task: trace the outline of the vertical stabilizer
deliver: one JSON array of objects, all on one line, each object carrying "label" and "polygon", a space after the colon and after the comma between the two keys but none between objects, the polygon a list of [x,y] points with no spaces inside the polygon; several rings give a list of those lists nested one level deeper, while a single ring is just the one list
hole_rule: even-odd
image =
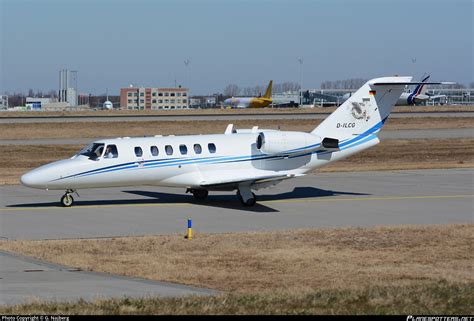
[{"label": "vertical stabilizer", "polygon": [[310,133],[323,137],[328,137],[335,138],[341,141],[347,140],[362,135],[366,136],[377,133],[383,125],[392,110],[394,105],[400,96],[404,89],[405,85],[411,81],[412,77],[384,77],[370,80],[350,97],[318,126]]},{"label": "vertical stabilizer", "polygon": [[264,95],[264,98],[266,98],[270,99],[272,95],[272,82],[273,82],[271,79],[270,81]]}]

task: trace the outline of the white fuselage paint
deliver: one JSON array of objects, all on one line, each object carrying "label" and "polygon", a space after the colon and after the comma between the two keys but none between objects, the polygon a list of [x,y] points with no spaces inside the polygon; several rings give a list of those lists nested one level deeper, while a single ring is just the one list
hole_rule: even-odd
[{"label": "white fuselage paint", "polygon": [[250,105],[253,98],[245,97],[236,97],[234,98],[229,98],[225,100],[224,101],[224,106],[228,106],[236,108],[248,108]]},{"label": "white fuselage paint", "polygon": [[[241,177],[257,177],[272,174],[303,174],[311,170],[350,155],[378,143],[378,139],[374,136],[371,140],[340,151],[325,154],[311,152],[290,156],[268,155],[261,152],[256,148],[256,140],[259,133],[241,133],[213,135],[175,136],[107,139],[95,141],[106,145],[116,145],[118,152],[118,158],[100,158],[93,160],[81,155],[42,166],[24,175],[21,180],[23,184],[31,187],[55,190],[146,185],[198,188],[203,184],[216,182],[219,178],[234,179]],[[172,145],[174,155],[166,155],[165,145]],[[158,146],[159,156],[152,156],[150,146]],[[134,147],[141,147],[143,153],[142,157],[137,157],[134,152]],[[197,155],[194,150],[194,144],[200,144],[203,152]],[[216,145],[216,153],[210,153],[207,146],[211,143]],[[182,156],[179,145],[187,146],[187,154]]]}]

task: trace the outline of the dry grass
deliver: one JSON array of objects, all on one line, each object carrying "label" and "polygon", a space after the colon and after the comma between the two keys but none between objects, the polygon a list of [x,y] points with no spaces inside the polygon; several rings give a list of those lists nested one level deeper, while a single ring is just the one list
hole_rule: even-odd
[{"label": "dry grass", "polygon": [[[447,139],[437,140],[417,139],[415,140],[387,140],[372,148],[348,158],[334,163],[319,170],[323,172],[350,171],[391,170],[441,168],[474,168],[474,139],[459,139],[453,140]],[[4,146],[0,145],[0,184],[18,184],[20,176],[28,170],[53,161],[70,157],[76,153],[83,146],[75,145],[14,145]]]},{"label": "dry grass", "polygon": [[474,139],[416,139],[412,140],[390,140],[382,141],[379,145],[343,160],[334,163],[320,169],[320,171],[325,172],[356,171],[386,170],[423,169],[464,168],[470,168],[474,167]]},{"label": "dry grass", "polygon": [[225,294],[212,297],[156,298],[129,298],[88,301],[80,300],[71,303],[39,302],[21,305],[0,307],[0,314],[28,314],[32,315],[39,314],[61,315],[78,314],[103,314],[112,315],[125,314],[196,315],[203,315],[281,314],[361,314],[436,315],[472,315],[474,298],[473,283],[463,284],[453,284],[445,282],[438,282],[430,284],[401,287],[372,287],[368,286],[361,290],[315,290],[311,293],[303,294],[280,292],[269,294]]},{"label": "dry grass", "polygon": [[[274,108],[252,109],[200,109],[178,110],[146,110],[142,111],[124,110],[116,110],[110,111],[106,110],[90,111],[77,111],[41,112],[1,112],[0,117],[29,117],[33,116],[37,117],[66,116],[100,116],[123,115],[197,115],[232,114],[252,114],[271,113],[275,114],[284,113],[292,113],[296,114],[309,113],[325,113],[332,112],[337,108],[333,107],[326,107],[324,108]],[[474,111],[474,105],[454,105],[452,106],[395,106],[394,112],[449,112]]]},{"label": "dry grass", "polygon": [[185,240],[182,235],[172,235],[99,239],[31,241],[0,241],[0,249],[20,253],[53,262],[83,269],[205,287],[233,293],[252,294],[271,294],[276,292],[297,293],[311,293],[316,290],[359,291],[373,287],[401,287],[420,286],[443,282],[469,285],[472,292],[474,281],[473,261],[474,223],[453,225],[322,229],[264,232],[217,234],[196,234],[192,241]]},{"label": "dry grass", "polygon": [[[204,121],[129,121],[121,123],[117,122],[85,122],[43,123],[6,123],[0,124],[0,139],[28,139],[67,138],[89,138],[156,135],[166,135],[173,134],[177,135],[223,133],[227,125],[231,122],[238,128],[251,128],[258,124],[260,128],[305,131],[309,132],[319,124],[322,120],[306,119],[286,119],[284,120],[236,120],[232,121],[226,120]],[[474,128],[473,117],[455,117],[451,118],[445,117],[416,117],[414,118],[397,118],[389,119],[384,128],[390,130],[409,129]]]}]

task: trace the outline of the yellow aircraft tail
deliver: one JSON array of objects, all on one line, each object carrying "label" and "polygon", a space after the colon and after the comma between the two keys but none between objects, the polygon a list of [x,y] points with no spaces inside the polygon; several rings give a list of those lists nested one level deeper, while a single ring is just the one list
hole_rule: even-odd
[{"label": "yellow aircraft tail", "polygon": [[274,81],[270,80],[269,84],[263,97],[266,98],[270,99],[272,95],[272,82]]}]

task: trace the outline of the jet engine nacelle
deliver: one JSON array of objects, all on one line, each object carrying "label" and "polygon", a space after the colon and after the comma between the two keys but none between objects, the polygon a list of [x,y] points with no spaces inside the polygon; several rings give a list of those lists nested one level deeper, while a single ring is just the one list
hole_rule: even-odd
[{"label": "jet engine nacelle", "polygon": [[321,143],[321,137],[311,134],[302,132],[282,131],[272,131],[270,132],[262,132],[257,136],[256,145],[257,149],[266,154],[277,154],[289,151],[296,152],[295,150],[301,149],[302,153],[308,149],[313,149]]}]

